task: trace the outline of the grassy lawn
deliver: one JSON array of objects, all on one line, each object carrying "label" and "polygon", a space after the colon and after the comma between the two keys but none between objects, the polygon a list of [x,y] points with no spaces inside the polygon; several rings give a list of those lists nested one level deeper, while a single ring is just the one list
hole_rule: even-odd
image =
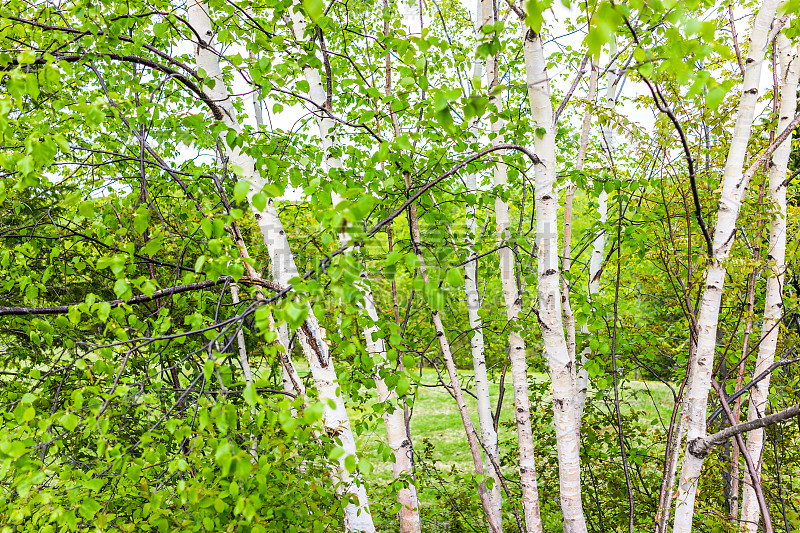
[{"label": "grassy lawn", "polygon": [[[461,420],[455,401],[443,387],[418,386],[411,424],[412,436],[416,450],[420,450],[425,438],[435,444],[433,457],[441,467],[457,466],[461,471],[471,471],[472,461]],[[649,424],[652,419],[668,424],[672,408],[672,395],[666,386],[658,382],[628,381],[621,387],[620,392],[623,402],[623,412],[644,411],[646,420],[640,419],[636,422]],[[389,481],[392,477],[392,464],[376,458],[374,452],[379,441],[386,442],[385,428],[382,423],[377,423],[373,432],[361,434],[358,442],[363,455],[373,460],[374,470],[372,476],[381,481]],[[510,374],[507,374],[499,428],[500,454],[504,454],[503,442],[516,446],[516,438],[513,422],[513,395]],[[438,385],[438,378],[434,369],[424,368],[421,379],[418,368],[410,373],[424,385]],[[478,427],[476,399],[469,394],[465,394],[473,422]],[[499,374],[490,385],[491,400],[494,409],[499,395]],[[543,374],[532,374],[529,379],[532,385],[549,383],[549,378]],[[601,409],[613,409],[613,391],[610,396],[601,398]],[[472,372],[460,371],[462,378],[462,385],[466,383]],[[545,395],[537,405],[551,402],[549,395]],[[352,409],[350,413],[354,420],[362,414]],[[470,390],[474,393],[474,380],[470,380]]]}]

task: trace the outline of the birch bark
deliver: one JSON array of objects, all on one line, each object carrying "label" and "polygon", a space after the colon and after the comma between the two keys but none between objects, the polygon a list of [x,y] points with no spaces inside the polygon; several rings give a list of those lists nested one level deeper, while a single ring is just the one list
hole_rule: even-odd
[{"label": "birch bark", "polygon": [[[748,183],[743,172],[743,166],[750,137],[758,94],[758,86],[768,41],[767,37],[778,6],[778,0],[764,0],[755,19],[750,37],[741,98],[724,172],[722,190],[713,242],[713,257],[706,276],[705,289],[699,306],[697,347],[686,400],[687,442],[704,437],[706,432],[706,415],[708,395],[711,384],[718,321],[726,271],[725,263],[734,242],[736,221]],[[703,458],[691,454],[687,443],[676,498],[674,533],[687,533],[691,531],[695,499]]]},{"label": "birch bark", "polygon": [[539,315],[543,340],[547,354],[553,397],[554,419],[559,466],[560,497],[565,533],[585,533],[587,529],[581,498],[580,469],[580,451],[574,402],[574,385],[572,363],[566,341],[562,321],[558,251],[558,199],[554,186],[556,177],[555,166],[555,133],[549,81],[540,36],[528,28],[523,38],[527,88],[533,117],[537,131],[535,146],[540,162],[535,165],[536,224]]},{"label": "birch bark", "polygon": [[[500,463],[497,432],[494,427],[486,363],[482,320],[479,315],[480,305],[477,274],[478,270],[478,258],[465,264],[465,293],[467,301],[468,318],[472,335],[470,342],[475,380],[475,393],[477,397],[479,423],[481,431],[481,437],[487,456],[484,468],[493,481],[490,494],[496,519],[502,526],[502,487],[500,481],[500,474],[493,465]],[[466,209],[467,257],[472,257],[478,229],[474,204],[468,200]],[[481,42],[483,34],[481,28],[492,21],[492,10],[489,0],[478,0],[475,26],[477,41]],[[483,70],[482,62],[476,58],[473,62],[473,93],[479,93],[481,89],[481,81]],[[464,177],[468,195],[477,195],[477,174],[469,173]],[[470,130],[477,133],[479,118],[473,118],[470,124]]]},{"label": "birch bark", "polygon": [[[774,361],[779,334],[780,323],[783,315],[782,291],[785,268],[787,218],[786,179],[791,147],[791,135],[773,153],[769,177],[769,195],[777,210],[771,222],[768,258],[771,264],[766,289],[764,319],[756,364],[753,375],[757,376],[767,369]],[[789,126],[797,107],[797,88],[800,71],[800,45],[792,53],[790,41],[783,33],[777,36],[782,78],[780,109],[777,131],[782,131]],[[755,533],[758,528],[760,510],[755,491],[750,484],[744,484],[741,520],[743,530],[749,533]],[[769,374],[751,389],[748,411],[748,422],[763,417],[767,402],[770,378]],[[764,443],[764,429],[757,429],[749,432],[747,438],[747,448],[760,476]]]},{"label": "birch bark", "polygon": [[[606,234],[603,228],[594,240],[592,253],[590,257],[588,295],[590,302],[599,294],[599,289],[606,244]],[[576,414],[578,431],[580,431],[586,396],[588,389],[589,375],[585,365],[591,356],[591,350],[587,347],[582,353],[576,380]],[[609,53],[610,61],[608,72],[609,80],[605,97],[602,102],[603,107],[613,113],[616,91],[619,78],[614,76],[614,72],[611,67],[616,55],[616,43],[612,42]],[[607,221],[608,203],[608,195],[604,188],[598,196],[598,220],[602,225]],[[601,127],[604,143],[609,150],[613,146],[614,138],[614,133],[608,122],[604,122]],[[588,324],[582,324],[580,333],[589,334]],[[613,161],[610,152],[609,160]]]},{"label": "birch bark", "polygon": [[[581,172],[584,167],[589,138],[593,106],[596,94],[598,73],[596,61],[592,60],[587,99],[587,106],[583,119],[578,153],[575,166],[576,172]],[[569,272],[572,264],[572,250],[571,246],[572,238],[573,201],[577,186],[569,179],[565,188],[564,236],[563,241],[563,272]],[[570,290],[569,283],[566,277],[562,277],[562,302],[568,349],[572,360],[576,362],[576,341],[575,318],[571,307]],[[579,413],[582,412],[582,402],[575,405]]]},{"label": "birch bark", "polygon": [[[451,391],[456,401],[466,434],[475,469],[477,475],[483,477],[485,473],[483,466],[481,448],[478,438],[478,433],[469,415],[468,408],[461,389],[460,381],[452,354],[451,348],[438,310],[432,307],[431,312],[432,320],[450,381]],[[412,203],[408,209],[409,224],[411,229],[411,241],[419,263],[419,272],[425,285],[429,286],[430,282],[424,257],[421,246],[421,239],[416,209],[416,204]],[[488,521],[490,532],[495,533],[502,533],[502,528],[496,519],[490,495],[486,488],[485,481],[481,481],[478,488],[479,495]],[[411,190],[412,185],[410,173],[406,171],[404,177],[407,191]]]},{"label": "birch bark", "polygon": [[[344,461],[347,455],[357,456],[355,441],[338,383],[334,366],[313,311],[309,305],[307,319],[302,332],[298,337],[309,365],[320,398],[325,406],[323,423],[332,435],[340,441],[345,453],[337,462],[335,473],[337,493],[351,495],[356,503],[348,503],[345,507],[345,530],[372,533],[375,529],[369,509],[365,485],[346,469]],[[257,170],[253,158],[238,148],[232,148],[225,144],[229,159],[238,175],[251,185],[247,196],[270,256],[275,282],[287,287],[291,280],[299,275],[286,235],[272,200],[261,210],[253,205],[253,198],[267,183]],[[224,124],[237,132],[242,132],[233,103],[223,80],[219,62],[220,55],[214,47],[214,32],[205,3],[200,0],[191,0],[188,9],[188,21],[201,41],[196,43],[195,52],[197,64],[214,83],[214,87],[206,87],[207,92],[222,110]]]},{"label": "birch bark", "polygon": [[[395,407],[392,412],[385,412],[383,416],[389,444],[394,456],[393,471],[395,478],[404,478],[409,486],[400,490],[397,495],[401,508],[399,513],[401,533],[418,533],[421,529],[418,498],[415,485],[411,481],[413,453],[411,439],[407,432],[402,409]],[[397,400],[397,395],[393,389],[389,389],[382,375],[390,370],[385,342],[377,325],[379,318],[375,306],[370,282],[365,271],[362,269],[360,280],[355,284],[362,297],[359,307],[362,316],[368,323],[363,332],[368,352],[376,362],[378,367],[374,376],[380,402],[392,402]],[[336,124],[328,115],[318,110],[323,108],[331,111],[331,97],[324,88],[322,78],[319,70],[306,64],[303,68],[304,79],[309,83],[308,98],[319,108],[312,110],[317,122],[328,171],[341,168],[341,161],[332,151],[336,143],[334,132]],[[306,30],[306,22],[300,13],[292,10],[290,16],[294,38],[299,41],[303,40]],[[343,245],[349,244],[351,239],[347,229],[347,220],[343,218],[340,225],[339,241]],[[341,196],[333,190],[332,201],[334,208],[342,201]]]},{"label": "birch bark", "polygon": [[[493,176],[494,185],[498,192],[495,202],[496,234],[498,239],[501,283],[507,314],[509,333],[509,356],[514,396],[514,408],[520,456],[519,470],[525,526],[528,533],[538,533],[542,531],[535,453],[530,416],[530,406],[525,342],[521,335],[518,320],[522,307],[522,301],[516,278],[515,257],[509,242],[511,238],[509,208],[509,204],[501,197],[502,190],[507,183],[507,168],[501,158],[504,151],[498,151],[498,159],[494,167]],[[490,95],[499,83],[499,77],[497,57],[489,55],[486,60],[486,73]],[[506,122],[500,117],[491,120],[491,130],[494,135],[492,142],[495,146],[502,143],[502,132]],[[495,20],[492,5],[484,0],[480,11],[484,18],[485,23]],[[504,103],[495,95],[489,98],[499,114]]]}]

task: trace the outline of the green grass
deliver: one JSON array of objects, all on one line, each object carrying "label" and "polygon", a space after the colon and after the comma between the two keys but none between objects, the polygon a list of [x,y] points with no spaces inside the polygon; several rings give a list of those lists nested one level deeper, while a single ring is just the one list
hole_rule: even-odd
[{"label": "green grass", "polygon": [[[473,466],[463,426],[455,401],[443,387],[432,387],[418,386],[411,423],[412,439],[418,452],[426,438],[434,445],[433,456],[439,467],[449,467],[454,465],[460,470],[466,472],[472,471]],[[661,421],[668,425],[672,407],[672,395],[666,386],[658,382],[628,381],[620,389],[623,413],[628,413],[632,410],[644,411],[644,421],[640,415],[636,423],[649,424],[652,420]],[[373,430],[359,436],[359,447],[362,455],[372,460],[374,468],[371,478],[385,482],[392,478],[392,464],[378,459],[374,453],[379,442],[386,442],[385,428],[382,423],[376,423]],[[510,374],[507,374],[499,430],[500,454],[508,453],[510,445],[516,446],[516,437],[513,421],[513,395]],[[424,368],[420,379],[419,368],[410,373],[424,385],[438,385],[438,378],[434,369]],[[477,428],[477,401],[470,394],[465,394],[471,417]],[[499,394],[499,374],[490,383],[490,395],[494,410]],[[602,409],[613,409],[613,391],[593,401],[602,403]],[[543,374],[531,374],[529,378],[532,385],[549,383],[549,378]],[[548,393],[538,404],[534,403],[532,409],[545,409],[550,401]],[[355,421],[362,415],[363,411],[350,409],[350,416]],[[472,373],[465,370],[460,372],[463,385]],[[474,393],[474,379],[470,383],[470,390]]]}]

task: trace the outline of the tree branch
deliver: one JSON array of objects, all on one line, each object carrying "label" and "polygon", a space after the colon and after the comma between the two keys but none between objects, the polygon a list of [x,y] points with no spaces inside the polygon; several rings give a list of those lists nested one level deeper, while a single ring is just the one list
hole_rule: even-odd
[{"label": "tree branch", "polygon": [[[125,300],[119,299],[100,303],[108,303],[113,308],[124,304],[133,305],[145,303],[162,297],[209,288],[233,280],[230,276],[222,276],[216,280],[209,280],[171,287],[155,291],[152,295],[138,295]],[[0,307],[0,316],[48,315],[64,314],[69,312],[70,304],[60,306],[38,307],[19,307],[15,308],[5,307]],[[278,285],[269,281],[245,277],[241,277],[237,283],[262,286],[279,294],[283,289]]]},{"label": "tree branch", "polygon": [[733,436],[752,430],[761,428],[788,420],[796,416],[800,416],[800,404],[798,404],[773,414],[747,422],[730,426],[718,432],[704,438],[694,440],[690,445],[690,452],[694,455],[700,455],[707,454],[712,447],[723,443]]}]

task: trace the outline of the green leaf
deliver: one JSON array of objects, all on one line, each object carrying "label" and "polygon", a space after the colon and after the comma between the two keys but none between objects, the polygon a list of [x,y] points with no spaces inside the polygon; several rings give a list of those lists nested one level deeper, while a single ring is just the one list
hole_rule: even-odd
[{"label": "green leaf", "polygon": [[32,64],[35,62],[36,56],[35,52],[31,50],[26,50],[18,54],[17,58],[17,62],[21,65]]},{"label": "green leaf", "polygon": [[258,402],[258,394],[255,388],[252,384],[248,384],[245,388],[243,392],[243,397],[247,404],[254,408]]},{"label": "green leaf", "polygon": [[349,455],[345,457],[344,464],[345,468],[351,473],[355,472],[357,466],[356,461],[356,457],[353,455]]},{"label": "green leaf", "polygon": [[35,169],[34,160],[32,156],[28,155],[20,159],[16,165],[16,169],[24,176],[32,175]]},{"label": "green leaf", "polygon": [[204,363],[204,367],[203,369],[206,382],[210,382],[215,368],[214,360],[208,358]]},{"label": "green leaf", "polygon": [[315,22],[323,15],[324,9],[324,4],[322,0],[303,0],[303,6],[305,11],[311,19],[311,20]]},{"label": "green leaf", "polygon": [[267,204],[267,196],[262,192],[258,192],[251,197],[252,204],[255,209],[260,212],[264,210]]},{"label": "green leaf", "polygon": [[464,275],[460,269],[461,268],[452,268],[447,271],[446,277],[447,283],[454,287],[459,287],[464,285]]},{"label": "green leaf", "polygon": [[233,196],[233,200],[236,202],[241,202],[245,199],[250,187],[250,183],[248,181],[239,179],[234,187]]},{"label": "green leaf", "polygon": [[150,219],[150,213],[148,209],[141,207],[136,213],[134,217],[133,224],[134,229],[137,233],[141,235],[148,228]]},{"label": "green leaf", "polygon": [[82,216],[86,218],[91,218],[94,216],[95,210],[93,202],[89,201],[86,201],[79,204],[78,209],[78,213]]},{"label": "green leaf", "polygon": [[285,317],[287,323],[291,329],[297,329],[301,327],[307,318],[308,312],[308,306],[291,300],[285,308]]},{"label": "green leaf", "polygon": [[77,306],[70,306],[68,310],[68,317],[70,322],[74,325],[78,324],[81,320],[81,313]]},{"label": "green leaf", "polygon": [[[109,317],[111,309],[109,302],[101,302],[97,308],[97,315],[99,319],[103,322],[107,321]],[[115,293],[116,291],[116,284],[115,286]],[[117,280],[120,281],[125,281],[123,280]]]},{"label": "green leaf", "polygon": [[90,498],[84,498],[81,502],[79,512],[86,520],[92,520],[96,514],[102,507],[99,503],[94,500]]},{"label": "green leaf", "polygon": [[119,278],[115,283],[114,287],[114,291],[118,298],[124,299],[132,295],[130,284],[126,278]]},{"label": "green leaf", "polygon": [[334,446],[328,454],[328,459],[332,461],[334,461],[338,459],[344,455],[345,453],[343,448],[339,446]]},{"label": "green leaf", "polygon": [[358,464],[358,469],[363,475],[367,476],[371,475],[373,468],[371,462],[365,457],[360,457]]},{"label": "green leaf", "polygon": [[21,403],[26,404],[30,404],[34,402],[37,398],[34,394],[29,393],[25,393],[21,399]]},{"label": "green leaf", "polygon": [[409,392],[411,385],[409,378],[405,375],[401,375],[397,382],[395,389],[397,395],[401,397],[406,395]]},{"label": "green leaf", "polygon": [[71,432],[75,430],[79,422],[79,417],[72,413],[66,413],[59,419],[59,423],[66,429]]}]

